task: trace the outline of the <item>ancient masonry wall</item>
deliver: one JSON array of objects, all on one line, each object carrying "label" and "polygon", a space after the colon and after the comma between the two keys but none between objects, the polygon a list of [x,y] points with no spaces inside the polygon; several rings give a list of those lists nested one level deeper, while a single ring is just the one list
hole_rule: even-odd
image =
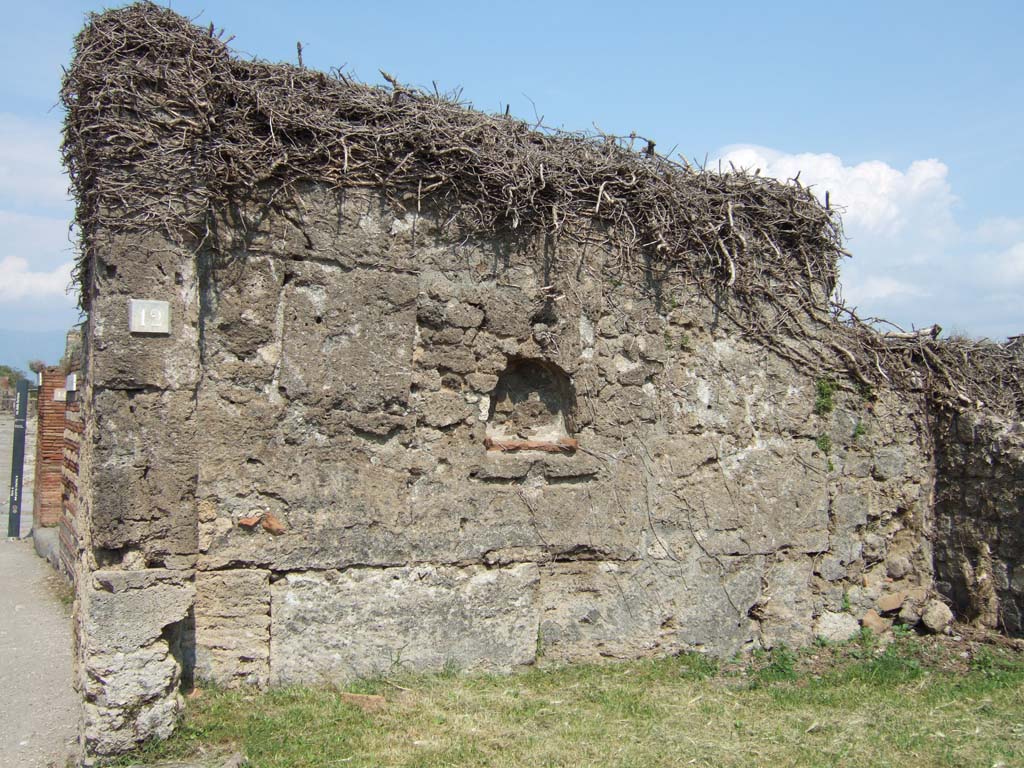
[{"label": "ancient masonry wall", "polygon": [[965,410],[940,412],[936,419],[937,464],[935,573],[939,589],[948,596],[961,618],[1017,635],[1024,633],[1024,423],[1006,421]]},{"label": "ancient masonry wall", "polygon": [[68,579],[74,579],[79,552],[79,543],[81,536],[79,528],[81,521],[77,513],[79,496],[79,468],[82,434],[84,430],[79,392],[70,393],[66,404],[63,437],[63,452],[61,473],[62,487],[61,512],[59,531],[60,569]]},{"label": "ancient masonry wall", "polygon": [[[916,621],[931,584],[932,447],[922,401],[811,378],[779,355],[749,341],[683,284],[646,285],[602,273],[621,256],[592,245],[477,240],[441,229],[430,216],[394,211],[373,195],[333,194],[312,187],[286,213],[240,208],[246,227],[219,221],[220,253],[160,236],[95,233],[77,512],[83,547],[78,566],[79,680],[86,703],[83,737],[92,754],[111,754],[173,727],[180,682],[194,675],[232,685],[342,680],[392,669],[508,669],[538,663],[702,651],[726,656],[742,649],[851,637],[864,622]],[[129,333],[129,298],[170,301],[169,335]]]},{"label": "ancient masonry wall", "polygon": [[58,525],[61,513],[63,484],[62,480],[65,398],[64,392],[65,376],[60,367],[49,367],[42,370],[40,375],[41,381],[38,392],[38,435],[36,447],[37,452],[34,473],[33,526],[50,527]]}]

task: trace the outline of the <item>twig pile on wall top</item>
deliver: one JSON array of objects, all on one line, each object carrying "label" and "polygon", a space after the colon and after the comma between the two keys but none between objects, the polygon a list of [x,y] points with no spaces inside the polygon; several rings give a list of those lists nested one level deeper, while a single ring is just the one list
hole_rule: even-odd
[{"label": "twig pile on wall top", "polygon": [[201,231],[210,211],[241,199],[280,198],[297,182],[314,181],[338,188],[373,187],[408,205],[411,198],[456,216],[458,224],[476,232],[548,232],[570,236],[593,231],[594,222],[626,252],[646,255],[728,285],[737,293],[756,291],[764,273],[773,273],[782,284],[815,279],[831,287],[841,246],[840,221],[801,186],[740,173],[721,174],[692,170],[656,155],[630,151],[627,139],[535,129],[521,120],[474,111],[444,96],[394,85],[382,89],[290,65],[237,60],[222,40],[169,10],[145,3],[95,16],[76,40],[76,57],[64,84],[63,97],[68,110],[65,157],[81,207],[79,218],[83,226]]},{"label": "twig pile on wall top", "polygon": [[[742,171],[714,172],[673,162],[656,154],[652,143],[635,152],[636,138],[564,132],[470,109],[453,97],[406,87],[386,75],[390,87],[376,87],[291,65],[239,60],[216,33],[150,2],[92,16],[75,41],[75,56],[61,91],[67,114],[63,152],[78,203],[77,217],[83,244],[78,270],[83,307],[88,309],[92,239],[98,228],[113,232],[159,230],[178,238],[203,240],[216,213],[245,202],[286,206],[297,185],[310,181],[336,189],[373,188],[403,207],[429,208],[469,232],[602,240],[622,256],[621,268],[684,279],[726,311],[744,332],[793,358],[793,345],[780,345],[780,337],[806,337],[805,310],[827,312],[843,247],[841,220],[795,180],[785,183]],[[864,383],[938,387],[952,399],[1024,408],[1019,380],[1014,397],[993,397],[999,385],[987,381],[1006,365],[1020,373],[1022,355],[1009,346],[959,344],[949,370],[945,343],[927,336],[887,340],[850,314],[833,307],[835,360],[813,359],[798,353],[796,362],[825,372],[846,370]],[[980,380],[960,376],[961,355],[974,360],[994,352],[998,364]]]}]

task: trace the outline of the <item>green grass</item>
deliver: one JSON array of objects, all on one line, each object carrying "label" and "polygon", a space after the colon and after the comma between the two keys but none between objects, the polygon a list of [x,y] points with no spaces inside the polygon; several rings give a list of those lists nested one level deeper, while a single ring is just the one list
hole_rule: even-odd
[{"label": "green grass", "polygon": [[622,766],[820,766],[824,768],[871,766],[1024,766],[1024,665],[1018,652],[980,648],[969,661],[962,659],[963,644],[945,650],[922,646],[915,638],[900,637],[885,649],[868,633],[844,646],[816,647],[797,652],[781,649],[724,664],[696,655],[649,661],[532,669],[506,677],[450,673],[361,681],[347,690],[385,695],[389,703],[381,710],[370,714],[341,700],[338,689],[288,687],[262,693],[209,689],[191,702],[179,733],[169,742],[150,745],[131,760],[183,759],[202,750],[240,749],[252,765],[263,768],[328,768],[332,766]]}]

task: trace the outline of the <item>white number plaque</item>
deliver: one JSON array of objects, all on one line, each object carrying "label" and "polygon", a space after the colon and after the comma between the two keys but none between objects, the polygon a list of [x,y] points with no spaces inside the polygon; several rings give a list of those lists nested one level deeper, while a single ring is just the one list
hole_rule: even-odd
[{"label": "white number plaque", "polygon": [[129,330],[133,333],[160,334],[166,335],[170,333],[170,312],[169,303],[165,301],[130,299],[129,304]]}]

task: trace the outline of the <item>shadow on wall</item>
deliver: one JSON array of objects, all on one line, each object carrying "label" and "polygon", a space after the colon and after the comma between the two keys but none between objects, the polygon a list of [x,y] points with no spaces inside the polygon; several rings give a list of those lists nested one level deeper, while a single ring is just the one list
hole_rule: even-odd
[{"label": "shadow on wall", "polygon": [[487,420],[487,438],[494,442],[521,440],[557,443],[572,437],[574,430],[573,413],[575,409],[575,393],[569,376],[555,364],[537,359],[513,358],[501,375],[494,391]]}]

